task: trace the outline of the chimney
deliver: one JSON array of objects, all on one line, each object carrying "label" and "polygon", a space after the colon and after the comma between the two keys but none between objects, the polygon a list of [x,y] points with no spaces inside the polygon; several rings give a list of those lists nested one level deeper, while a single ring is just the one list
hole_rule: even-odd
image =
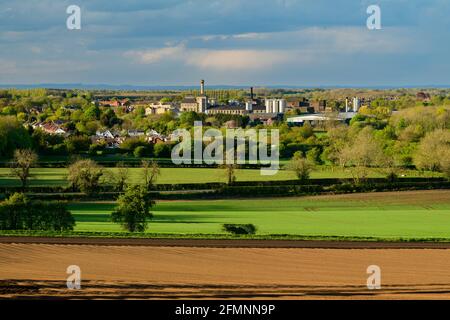
[{"label": "chimney", "polygon": [[251,95],[251,99],[250,99],[253,103],[254,99],[254,94],[253,87],[251,87],[250,90]]},{"label": "chimney", "polygon": [[205,80],[201,80],[201,88],[200,93],[203,97],[205,94],[205,87],[204,89],[205,84]]},{"label": "chimney", "polygon": [[349,110],[349,102],[348,97],[346,97],[345,104],[345,112],[347,113]]}]

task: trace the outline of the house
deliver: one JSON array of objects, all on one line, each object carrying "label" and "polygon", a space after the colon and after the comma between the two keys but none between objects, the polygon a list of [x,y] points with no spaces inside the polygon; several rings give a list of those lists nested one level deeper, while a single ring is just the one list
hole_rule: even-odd
[{"label": "house", "polygon": [[123,107],[130,106],[131,104],[130,100],[127,98],[119,100],[105,100],[99,101],[99,104],[102,106],[119,107]]},{"label": "house", "polygon": [[249,117],[252,122],[259,122],[265,125],[271,125],[276,121],[280,119],[280,114],[276,113],[262,113],[258,114],[256,113],[252,113],[254,114],[249,114]]},{"label": "house", "polygon": [[168,104],[164,104],[158,103],[160,104],[150,104],[145,110],[145,114],[146,116],[153,115],[157,114],[155,115],[163,114],[173,109],[172,105]]},{"label": "house", "polygon": [[220,106],[209,108],[207,111],[207,113],[212,115],[217,114],[224,114],[239,115],[243,115],[247,113],[246,107],[242,106],[237,106],[223,105],[225,106]]},{"label": "house", "polygon": [[145,136],[145,132],[142,130],[128,130],[127,133],[128,136],[131,137],[140,137]]},{"label": "house", "polygon": [[225,127],[228,129],[236,129],[240,127],[238,126],[236,121],[234,120],[229,120],[231,121],[227,121],[225,124]]},{"label": "house", "polygon": [[196,98],[192,97],[185,97],[181,103],[180,106],[180,111],[183,112],[197,112],[198,110],[198,104]]},{"label": "house", "polygon": [[159,142],[166,142],[167,140],[167,138],[161,134],[156,131],[152,129],[148,131],[147,130],[146,137],[147,137],[146,140],[147,142],[155,144]]},{"label": "house", "polygon": [[319,100],[321,101],[317,101],[311,102],[311,106],[314,110],[315,113],[318,113],[326,111],[327,104],[326,100]]},{"label": "house", "polygon": [[32,124],[33,129],[40,129],[45,132],[52,135],[69,135],[68,131],[62,127],[63,123],[62,121],[57,121],[53,122],[45,122]]},{"label": "house", "polygon": [[418,92],[416,96],[417,100],[424,102],[430,102],[431,98],[431,97],[429,93],[422,92]]},{"label": "house", "polygon": [[43,111],[43,107],[41,106],[35,106],[31,107],[28,111],[29,114],[33,114],[38,115],[42,113]]},{"label": "house", "polygon": [[113,139],[114,138],[119,135],[117,135],[113,134],[110,130],[100,131],[98,130],[96,133],[96,135],[97,137]]},{"label": "house", "polygon": [[105,144],[106,148],[113,149],[119,148],[121,143],[123,143],[124,139],[123,137],[120,137],[119,133],[110,131],[111,130],[107,130],[103,131],[97,131],[95,136],[91,136],[91,142],[94,144]]}]

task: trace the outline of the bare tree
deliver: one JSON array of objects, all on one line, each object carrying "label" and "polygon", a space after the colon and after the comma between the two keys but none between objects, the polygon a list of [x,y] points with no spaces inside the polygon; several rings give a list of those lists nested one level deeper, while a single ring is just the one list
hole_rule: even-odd
[{"label": "bare tree", "polygon": [[34,151],[27,149],[17,149],[14,153],[13,165],[11,169],[13,175],[17,176],[20,180],[22,185],[22,189],[25,190],[28,180],[31,175],[30,171],[32,166],[36,163],[38,159],[38,155]]},{"label": "bare tree", "polygon": [[116,170],[115,174],[112,175],[112,181],[116,186],[117,191],[122,192],[125,190],[128,184],[129,174],[129,170],[125,165],[123,162],[118,162],[116,165]]},{"label": "bare tree", "polygon": [[232,185],[236,180],[236,170],[238,169],[238,165],[234,164],[224,164],[219,167],[223,169],[224,169],[224,174],[226,179],[226,183],[229,185]]},{"label": "bare tree", "polygon": [[143,169],[143,173],[144,183],[147,189],[147,190],[151,190],[156,182],[158,177],[161,174],[160,169],[156,161],[150,161],[144,160],[141,162],[141,166]]},{"label": "bare tree", "polygon": [[88,159],[83,160],[79,160],[75,162],[68,167],[68,174],[67,178],[70,183],[72,187],[77,188],[81,191],[89,194],[96,192],[100,184],[100,179],[104,175],[104,171],[102,167],[98,165],[95,161]]}]

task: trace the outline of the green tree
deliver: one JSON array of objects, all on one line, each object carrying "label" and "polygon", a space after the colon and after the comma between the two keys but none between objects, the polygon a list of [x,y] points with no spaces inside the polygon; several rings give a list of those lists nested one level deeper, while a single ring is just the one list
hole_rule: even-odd
[{"label": "green tree", "polygon": [[310,179],[310,175],[313,169],[314,169],[314,165],[309,160],[305,158],[301,152],[296,152],[290,161],[287,166],[288,170],[290,170],[294,172],[299,180],[303,183],[309,180]]},{"label": "green tree", "polygon": [[17,149],[30,149],[32,146],[32,140],[27,130],[19,123],[15,117],[11,116],[1,117],[0,115],[0,156],[12,156],[14,151]]},{"label": "green tree", "polygon": [[316,147],[317,148],[313,148],[306,153],[306,157],[309,162],[315,165],[317,165],[321,163],[321,151],[320,149]]},{"label": "green tree", "polygon": [[66,139],[65,143],[67,150],[70,154],[78,154],[84,152],[89,151],[90,146],[92,141],[88,138],[90,137],[83,136],[79,135],[81,136],[72,136],[67,139]]},{"label": "green tree", "polygon": [[150,200],[148,195],[146,189],[138,185],[134,185],[127,188],[126,192],[118,198],[116,207],[110,216],[113,222],[121,224],[124,229],[130,232],[144,232],[147,227],[147,220],[152,218],[152,214],[149,209],[154,205],[154,201]]},{"label": "green tree", "polygon": [[341,166],[349,168],[355,182],[357,184],[366,179],[368,175],[370,167],[382,167],[385,162],[386,164],[386,156],[380,142],[376,140],[373,134],[373,130],[369,127],[366,127],[360,131],[353,140],[342,148],[339,152],[339,161]]},{"label": "green tree", "polygon": [[450,177],[449,169],[450,165],[450,131],[448,130],[439,129],[427,134],[423,139],[422,139],[414,156],[414,163],[418,169],[442,172]]},{"label": "green tree", "polygon": [[170,158],[171,154],[171,147],[169,144],[163,143],[157,143],[154,145],[154,149],[153,152],[155,157],[158,158]]}]

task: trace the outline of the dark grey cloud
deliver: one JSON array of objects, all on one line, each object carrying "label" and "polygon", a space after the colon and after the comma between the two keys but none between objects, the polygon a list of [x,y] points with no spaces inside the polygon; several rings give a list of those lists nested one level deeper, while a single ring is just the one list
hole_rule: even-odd
[{"label": "dark grey cloud", "polygon": [[[133,0],[126,1],[109,0],[2,0],[0,4],[0,76],[0,83],[63,82],[94,82],[145,84],[185,84],[195,82],[198,77],[204,77],[215,83],[296,84],[322,84],[405,83],[448,83],[450,43],[446,40],[450,37],[450,1],[444,0],[235,0]],[[367,6],[374,3],[381,5],[383,31],[370,31],[365,28]],[[66,7],[72,4],[80,5],[82,12],[82,30],[70,31],[66,29]],[[232,58],[241,69],[233,68]]]}]

